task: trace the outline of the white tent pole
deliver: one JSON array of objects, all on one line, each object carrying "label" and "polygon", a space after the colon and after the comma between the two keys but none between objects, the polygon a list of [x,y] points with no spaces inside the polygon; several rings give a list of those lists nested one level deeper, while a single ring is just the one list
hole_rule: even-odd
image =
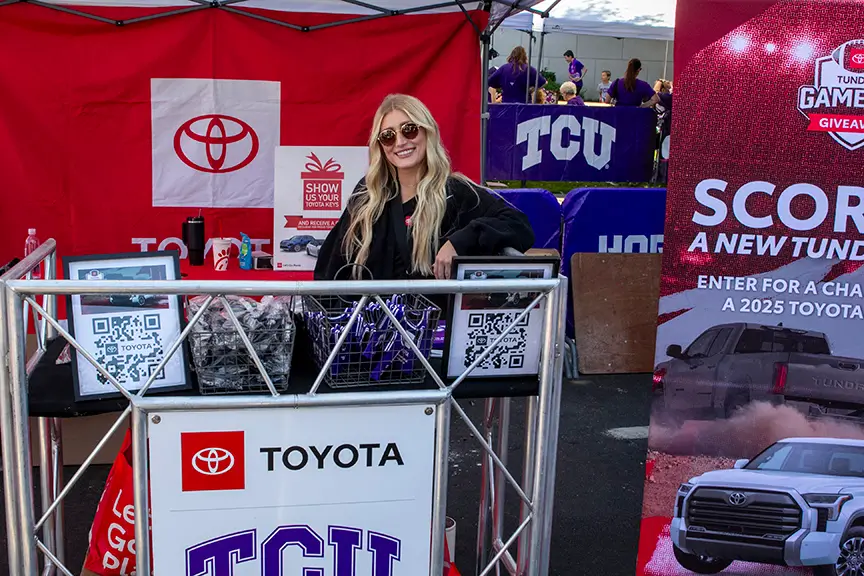
[{"label": "white tent pole", "polygon": [[664,62],[663,79],[667,79],[667,69],[669,50],[669,41],[667,40],[665,44],[665,53]]},{"label": "white tent pole", "polygon": [[531,87],[530,82],[530,71],[532,63],[532,57],[533,45],[534,37],[533,28],[528,31],[529,37],[528,60],[528,69],[526,72],[526,103],[532,103],[532,100],[530,98],[530,91]]}]

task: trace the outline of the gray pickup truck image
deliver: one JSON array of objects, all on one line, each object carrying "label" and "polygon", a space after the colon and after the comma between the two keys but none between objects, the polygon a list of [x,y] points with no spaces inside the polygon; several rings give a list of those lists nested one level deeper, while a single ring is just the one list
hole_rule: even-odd
[{"label": "gray pickup truck image", "polygon": [[665,352],[670,360],[659,363],[654,372],[655,415],[665,420],[728,418],[739,408],[753,401],[765,401],[794,407],[809,417],[830,417],[864,422],[864,360],[832,355],[829,341],[823,333],[777,326],[741,323],[712,326],[701,334],[684,350],[678,345],[670,345]]},{"label": "gray pickup truck image", "polygon": [[789,438],[775,443],[751,460],[738,460],[732,469],[711,471],[686,481],[678,490],[670,530],[675,558],[684,569],[700,574],[717,574],[737,561],[786,566],[811,566],[814,576],[864,576],[864,441],[833,438]]}]

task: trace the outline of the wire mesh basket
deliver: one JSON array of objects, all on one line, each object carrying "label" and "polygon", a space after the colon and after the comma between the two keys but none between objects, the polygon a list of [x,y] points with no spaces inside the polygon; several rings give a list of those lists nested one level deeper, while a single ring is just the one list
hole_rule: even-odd
[{"label": "wire mesh basket", "polygon": [[[267,384],[221,301],[215,300],[193,329],[189,336],[194,367],[198,376],[199,390],[202,395],[268,392]],[[250,298],[228,297],[230,306],[277,391],[284,392],[288,389],[294,345],[296,338],[296,326],[292,316],[293,302],[291,298],[264,297],[260,302]],[[189,304],[190,317],[203,305],[203,298],[193,298]]]},{"label": "wire mesh basket", "polygon": [[[423,382],[426,376],[425,368],[379,305],[371,300],[362,310],[331,366],[325,373],[325,382],[332,388],[360,387]],[[303,298],[305,324],[310,338],[315,364],[321,370],[347,325],[351,315],[359,303],[359,299],[353,301],[338,297],[315,297],[307,296]],[[425,358],[429,359],[441,310],[423,295],[393,295],[382,299],[414,342]]]}]

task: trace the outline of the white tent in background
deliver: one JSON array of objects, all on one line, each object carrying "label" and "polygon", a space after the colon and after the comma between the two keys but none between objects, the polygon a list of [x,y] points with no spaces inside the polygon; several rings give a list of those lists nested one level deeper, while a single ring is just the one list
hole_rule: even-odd
[{"label": "white tent in background", "polygon": [[676,0],[563,0],[557,3],[548,0],[536,6],[536,10],[545,11],[551,7],[550,14],[543,24],[546,32],[554,32],[652,40],[672,41],[674,36],[674,27]]}]

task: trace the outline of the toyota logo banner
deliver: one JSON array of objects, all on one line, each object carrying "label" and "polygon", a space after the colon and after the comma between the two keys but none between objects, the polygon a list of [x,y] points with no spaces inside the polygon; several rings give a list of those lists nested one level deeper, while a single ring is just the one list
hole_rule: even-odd
[{"label": "toyota logo banner", "polygon": [[[305,237],[295,241],[285,253],[277,245],[298,235],[320,240],[330,231],[320,223],[340,217],[344,196],[351,193],[363,174],[374,113],[387,93],[407,92],[422,99],[434,114],[456,169],[476,179],[480,169],[479,99],[464,96],[480,92],[481,67],[477,33],[460,9],[383,18],[303,32],[242,14],[249,13],[289,24],[307,26],[330,23],[346,15],[309,12],[316,4],[292,13],[233,5],[230,10],[208,9],[118,26],[28,3],[0,3],[0,54],[4,54],[0,77],[0,264],[19,256],[29,227],[36,227],[41,238],[56,238],[60,255],[176,250],[186,259],[180,224],[203,209],[207,240],[221,233],[238,241],[242,231],[250,236],[254,249],[288,257],[282,269],[308,274],[315,261]],[[138,8],[88,1],[82,11],[114,21],[150,16],[168,7]],[[276,150],[281,147],[303,149],[293,182],[276,194]],[[314,152],[324,173],[315,178],[302,178],[307,163]],[[361,163],[329,152],[331,148],[365,150]],[[381,46],[398,47],[398,54],[411,55],[404,65],[394,65],[393,50],[381,50]],[[483,28],[486,14],[469,9],[473,22]],[[274,199],[290,204],[290,211],[274,214]],[[302,226],[286,230],[285,216],[297,217]],[[281,219],[283,235],[274,242],[274,222]]]},{"label": "toyota logo banner", "polygon": [[864,485],[864,175],[864,13],[859,2],[812,0],[802,2],[735,0],[678,0],[676,17],[674,107],[655,359],[638,576],[702,574],[769,575],[860,573],[859,545],[864,539],[864,504],[858,497]]},{"label": "toyota logo banner", "polygon": [[303,574],[370,576],[427,575],[430,569],[435,417],[426,405],[320,408],[295,410],[287,420],[282,409],[221,411],[217,422],[209,412],[166,412],[149,428],[153,565],[154,573],[220,576]]}]

